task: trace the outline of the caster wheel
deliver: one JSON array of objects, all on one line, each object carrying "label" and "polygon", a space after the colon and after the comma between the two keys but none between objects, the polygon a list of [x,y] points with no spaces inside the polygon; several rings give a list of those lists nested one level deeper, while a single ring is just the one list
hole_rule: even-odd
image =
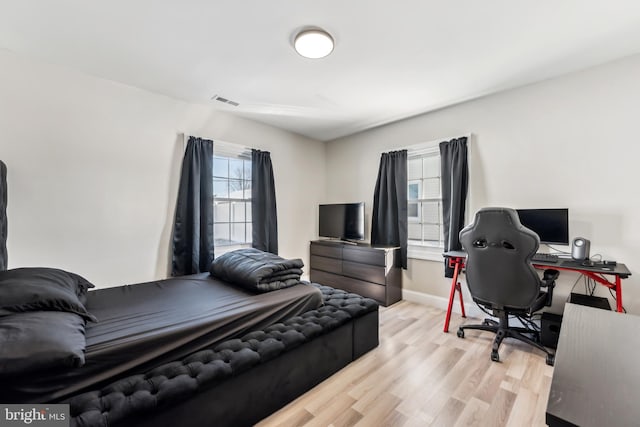
[{"label": "caster wheel", "polygon": [[548,354],[546,358],[546,364],[550,366],[554,366],[555,359],[555,355],[549,354]]},{"label": "caster wheel", "polygon": [[492,350],[491,355],[491,360],[495,362],[499,362],[500,360],[499,356],[498,351],[494,350]]},{"label": "caster wheel", "polygon": [[460,338],[464,338],[464,330],[460,328],[459,328],[457,332],[457,336]]}]

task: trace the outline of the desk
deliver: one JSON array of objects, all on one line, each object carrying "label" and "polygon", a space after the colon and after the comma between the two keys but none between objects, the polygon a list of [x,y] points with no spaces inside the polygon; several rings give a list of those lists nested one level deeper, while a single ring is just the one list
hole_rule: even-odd
[{"label": "desk", "polygon": [[595,427],[610,426],[638,426],[640,418],[640,406],[637,401],[640,390],[640,371],[638,367],[638,355],[640,351],[640,317],[632,315],[621,315],[615,312],[584,306],[567,303],[565,307],[546,412],[546,422],[550,427],[569,426]]},{"label": "desk", "polygon": [[[616,296],[616,311],[623,312],[622,295],[622,285],[621,280],[629,277],[631,273],[628,269],[625,264],[618,263],[614,266],[605,266],[598,264],[591,266],[584,266],[580,261],[576,261],[572,259],[562,259],[561,257],[557,263],[539,261],[531,262],[534,267],[540,269],[552,268],[558,270],[578,272],[592,279],[598,283],[614,291]],[[460,293],[459,294],[463,318],[465,313],[460,284],[458,281],[459,274],[465,266],[466,256],[466,252],[462,251],[448,251],[443,254],[449,265],[454,271],[444,328],[444,332],[448,332],[451,313],[456,292]]]}]

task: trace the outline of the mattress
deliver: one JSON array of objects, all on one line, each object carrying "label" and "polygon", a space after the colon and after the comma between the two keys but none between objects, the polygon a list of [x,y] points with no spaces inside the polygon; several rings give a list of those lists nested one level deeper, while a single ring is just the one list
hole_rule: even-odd
[{"label": "mattress", "polygon": [[79,368],[42,375],[18,378],[0,389],[0,402],[54,402],[89,388],[93,388],[126,375],[143,372],[157,365],[175,360],[196,351],[301,314],[319,307],[322,303],[322,294],[313,286],[302,284],[272,292],[256,293],[212,278],[208,272],[159,281],[90,291],[85,305],[88,311],[97,317],[98,322],[86,324],[86,364]]}]

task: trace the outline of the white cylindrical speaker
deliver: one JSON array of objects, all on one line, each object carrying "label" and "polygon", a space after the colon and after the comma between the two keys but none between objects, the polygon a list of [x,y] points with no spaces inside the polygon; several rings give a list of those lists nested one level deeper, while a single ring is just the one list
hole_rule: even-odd
[{"label": "white cylindrical speaker", "polygon": [[580,261],[589,259],[590,246],[590,242],[587,238],[578,237],[573,240],[572,247],[572,258],[576,260],[580,260]]}]

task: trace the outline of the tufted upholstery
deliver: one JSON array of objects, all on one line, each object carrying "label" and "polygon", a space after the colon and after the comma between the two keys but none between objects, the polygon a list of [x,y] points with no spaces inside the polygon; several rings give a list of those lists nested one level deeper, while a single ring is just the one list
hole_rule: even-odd
[{"label": "tufted upholstery", "polygon": [[261,330],[249,333],[241,338],[224,341],[213,348],[199,351],[181,360],[162,365],[143,374],[123,378],[99,390],[86,392],[70,399],[71,425],[81,427],[109,426],[136,415],[185,399],[203,389],[247,370],[256,365],[264,363],[317,337],[325,334],[354,319],[376,310],[378,306],[372,299],[313,283],[323,293],[324,305],[316,309]]}]

